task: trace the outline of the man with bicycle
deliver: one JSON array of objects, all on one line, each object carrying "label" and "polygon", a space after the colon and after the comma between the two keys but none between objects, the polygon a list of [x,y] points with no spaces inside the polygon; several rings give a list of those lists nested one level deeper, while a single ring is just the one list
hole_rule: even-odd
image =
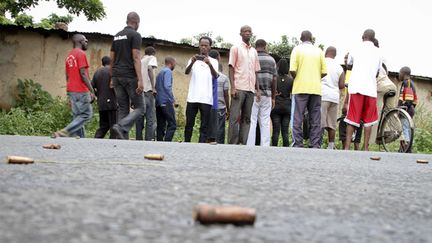
[{"label": "man with bicycle", "polygon": [[378,48],[374,46],[375,32],[371,29],[367,29],[362,35],[363,43],[360,47],[349,54],[348,61],[348,68],[352,69],[350,80],[350,84],[348,88],[349,98],[349,107],[345,120],[348,124],[347,129],[347,133],[345,146],[345,150],[349,150],[351,142],[351,137],[354,131],[354,127],[359,127],[361,119],[364,123],[364,145],[363,149],[368,152],[369,148],[369,142],[372,126],[378,122],[377,99],[377,83],[376,79],[380,68],[382,64],[382,59]]}]

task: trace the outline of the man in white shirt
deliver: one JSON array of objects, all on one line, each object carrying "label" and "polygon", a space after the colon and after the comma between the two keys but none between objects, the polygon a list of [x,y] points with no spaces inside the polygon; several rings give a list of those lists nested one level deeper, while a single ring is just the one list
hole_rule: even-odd
[{"label": "man in white shirt", "polygon": [[184,135],[186,143],[191,141],[193,129],[197,112],[200,111],[200,116],[201,120],[199,142],[203,143],[207,141],[207,135],[211,108],[213,104],[213,79],[217,79],[218,75],[216,70],[218,67],[218,60],[208,56],[209,50],[210,52],[212,42],[211,38],[205,36],[200,38],[199,43],[200,55],[195,55],[191,57],[185,70],[185,74],[191,73],[191,79],[189,85],[189,90],[187,99],[186,114],[186,123]]},{"label": "man in white shirt", "polygon": [[336,47],[331,46],[326,49],[325,56],[325,60],[327,68],[327,75],[322,79],[321,84],[322,88],[321,89],[322,96],[321,101],[321,127],[324,135],[324,128],[328,133],[328,145],[327,149],[335,149],[335,138],[337,122],[337,115],[338,107],[340,96],[340,89],[344,88],[345,75],[341,66],[335,59],[337,52]]},{"label": "man in white shirt", "polygon": [[136,140],[143,140],[143,136],[144,120],[145,118],[145,140],[148,141],[154,140],[157,125],[156,120],[156,116],[155,97],[156,93],[155,84],[155,70],[157,67],[157,60],[155,56],[156,52],[155,48],[150,46],[145,49],[145,54],[141,60],[141,69],[144,85],[143,99],[144,99],[145,112],[144,116],[139,117],[136,122]]},{"label": "man in white shirt", "polygon": [[350,53],[348,60],[348,68],[352,67],[352,71],[348,87],[349,99],[349,107],[345,120],[348,124],[346,137],[345,150],[349,150],[351,141],[352,134],[354,130],[354,126],[359,127],[361,119],[364,123],[364,150],[368,152],[369,141],[371,133],[371,127],[378,122],[377,99],[377,84],[376,80],[380,68],[382,64],[382,59],[378,48],[374,46],[375,32],[371,29],[367,29],[362,36],[363,42],[361,46],[356,50]]}]

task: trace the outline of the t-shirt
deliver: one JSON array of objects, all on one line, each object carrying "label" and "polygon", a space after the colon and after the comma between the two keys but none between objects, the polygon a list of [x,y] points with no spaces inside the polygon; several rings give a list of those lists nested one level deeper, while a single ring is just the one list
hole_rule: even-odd
[{"label": "t-shirt", "polygon": [[108,67],[103,67],[99,69],[98,69],[95,73],[92,80],[92,85],[95,90],[96,88],[96,94],[98,98],[97,100],[99,111],[114,110],[118,109],[117,108],[117,102],[116,97],[114,92],[114,88],[110,88],[109,82],[110,84],[111,76]]},{"label": "t-shirt", "polygon": [[291,96],[293,84],[293,80],[291,76],[285,75],[278,75],[277,78],[277,93],[280,94],[276,96],[275,101],[275,106],[272,112],[275,112],[281,114],[290,114],[291,110]]},{"label": "t-shirt", "polygon": [[151,55],[145,55],[141,60],[141,68],[142,76],[144,83],[144,92],[147,92],[152,90],[152,87],[149,75],[149,71],[154,73],[154,69],[157,68],[157,60],[155,56]]},{"label": "t-shirt", "polygon": [[327,73],[324,57],[322,50],[315,46],[310,42],[304,42],[294,48],[291,54],[290,67],[290,71],[296,72],[296,76],[294,80],[293,89],[292,94],[310,94],[321,95],[321,75]]},{"label": "t-shirt", "polygon": [[219,71],[219,76],[217,80],[218,88],[217,90],[218,94],[218,109],[225,109],[226,107],[226,105],[224,95],[224,91],[227,91],[229,88],[229,81],[228,77],[224,74],[220,72]]},{"label": "t-shirt", "polygon": [[322,94],[322,101],[327,101],[338,104],[339,102],[340,91],[339,90],[339,79],[343,72],[343,68],[341,66],[335,59],[331,58],[325,58],[326,63],[327,67],[327,75],[321,80],[322,88],[321,92]]},{"label": "t-shirt", "polygon": [[[209,65],[204,62],[200,60],[196,60],[192,67],[191,72],[191,79],[189,85],[189,89],[188,93],[187,102],[192,103],[201,103],[206,104],[213,105],[213,87],[211,71]],[[215,68],[218,68],[218,62],[215,58],[208,57],[212,66]],[[191,62],[191,58],[188,62],[187,66],[189,66]]]},{"label": "t-shirt", "polygon": [[113,61],[112,72],[112,77],[118,77],[137,78],[134,66],[134,62],[133,58],[132,49],[140,50],[142,42],[141,35],[137,32],[131,27],[127,26],[121,31],[115,35],[113,41],[111,49],[115,54],[115,57]]},{"label": "t-shirt", "polygon": [[364,41],[355,51],[351,52],[348,58],[348,65],[352,65],[352,70],[351,75],[349,81],[348,91],[350,94],[354,94],[358,93],[366,96],[373,97],[377,97],[377,81],[376,76],[382,64],[382,59],[378,48],[370,41]]},{"label": "t-shirt", "polygon": [[276,63],[273,57],[272,57],[268,54],[264,52],[258,52],[258,57],[260,65],[261,70],[257,72],[257,76],[260,90],[262,95],[264,96],[271,97],[272,93],[272,83],[273,79],[277,74],[276,67]]},{"label": "t-shirt", "polygon": [[73,48],[69,53],[65,60],[65,68],[68,79],[67,82],[67,92],[89,92],[88,88],[81,76],[80,71],[81,68],[85,68],[86,70],[87,77],[89,77],[89,65],[84,51],[78,48]]}]

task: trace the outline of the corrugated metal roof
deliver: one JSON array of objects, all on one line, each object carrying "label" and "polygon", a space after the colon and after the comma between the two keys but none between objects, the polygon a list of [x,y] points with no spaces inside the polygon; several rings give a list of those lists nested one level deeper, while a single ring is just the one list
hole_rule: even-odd
[{"label": "corrugated metal roof", "polygon": [[[56,34],[60,36],[61,38],[66,39],[70,38],[73,35],[78,33],[83,34],[87,37],[93,37],[107,39],[112,39],[114,35],[100,33],[96,32],[76,32],[78,31],[71,32],[60,29],[46,29],[42,28],[26,27],[14,25],[8,25],[0,24],[0,31],[17,31],[22,30],[26,31],[35,32],[45,36],[50,36],[48,35]],[[194,49],[198,50],[198,46],[194,46],[184,43],[179,43],[171,41],[161,39],[144,37],[142,39],[144,45],[156,45],[173,47],[190,49]],[[228,54],[230,49],[223,48],[212,48],[218,51],[222,54]]]}]

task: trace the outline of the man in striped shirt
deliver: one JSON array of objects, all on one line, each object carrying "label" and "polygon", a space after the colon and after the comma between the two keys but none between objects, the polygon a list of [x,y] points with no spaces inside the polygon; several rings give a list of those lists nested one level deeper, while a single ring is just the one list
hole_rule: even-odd
[{"label": "man in striped shirt", "polygon": [[261,146],[270,146],[270,116],[272,108],[273,108],[276,94],[276,77],[277,73],[276,68],[276,63],[273,57],[268,54],[266,48],[267,42],[262,39],[256,40],[256,49],[258,53],[258,59],[260,64],[261,70],[257,72],[257,81],[259,85],[259,92],[261,92],[261,96],[260,100],[255,98],[252,108],[251,119],[251,124],[247,141],[247,145],[255,145],[256,131],[257,122],[259,121],[260,131],[260,138]]}]

